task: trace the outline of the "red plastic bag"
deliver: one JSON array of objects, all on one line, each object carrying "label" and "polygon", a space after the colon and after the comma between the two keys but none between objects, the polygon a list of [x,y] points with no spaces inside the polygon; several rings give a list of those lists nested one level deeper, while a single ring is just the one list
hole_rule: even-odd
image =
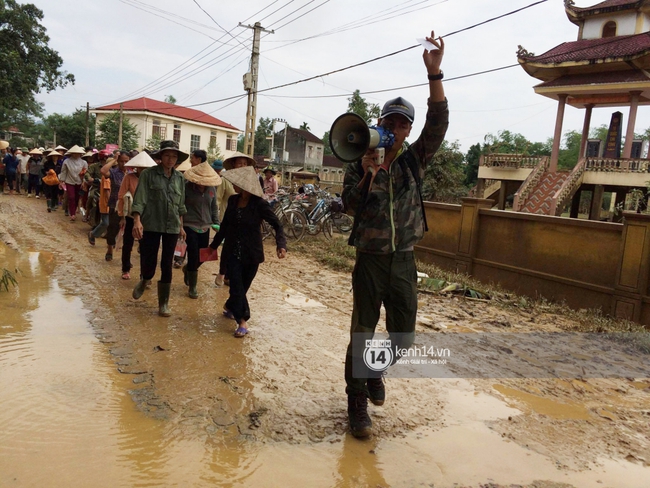
[{"label": "red plastic bag", "polygon": [[174,256],[182,257],[186,255],[187,245],[186,243],[180,236],[177,241],[176,248],[175,246]]}]

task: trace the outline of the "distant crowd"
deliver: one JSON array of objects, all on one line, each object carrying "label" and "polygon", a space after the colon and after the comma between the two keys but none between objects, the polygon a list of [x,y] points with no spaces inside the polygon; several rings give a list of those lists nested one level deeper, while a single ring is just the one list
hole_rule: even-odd
[{"label": "distant crowd", "polygon": [[[158,284],[159,315],[169,316],[169,293],[172,267],[181,268],[190,298],[198,298],[198,270],[203,261],[217,258],[216,248],[224,241],[219,273],[215,281],[216,286],[230,285],[230,298],[224,307],[224,315],[237,321],[236,337],[242,337],[247,333],[246,322],[250,317],[246,294],[263,256],[260,223],[266,219],[276,230],[279,257],[285,257],[286,245],[281,227],[269,204],[278,188],[274,169],[257,167],[252,157],[236,151],[224,160],[207,161],[207,153],[203,149],[183,154],[175,141],[163,141],[158,151],[111,150],[80,146],[24,149],[13,147],[6,141],[0,141],[0,193],[4,195],[22,195],[46,200],[45,212],[52,213],[62,209],[72,224],[79,217],[92,227],[86,237],[92,247],[102,236],[106,241],[105,261],[112,261],[114,252],[121,247],[121,279],[131,280],[131,253],[137,240],[141,263],[140,279],[132,295],[138,299],[150,285],[155,272],[160,243],[162,242],[161,279]],[[217,231],[211,245],[209,240],[210,230]],[[222,173],[229,173],[229,177],[221,178]]]}]

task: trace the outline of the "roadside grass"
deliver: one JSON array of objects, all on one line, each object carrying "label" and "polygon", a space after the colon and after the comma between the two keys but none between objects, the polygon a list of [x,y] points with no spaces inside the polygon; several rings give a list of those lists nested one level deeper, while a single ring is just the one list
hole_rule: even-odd
[{"label": "roadside grass", "polygon": [[[486,284],[464,274],[458,274],[418,260],[417,271],[425,273],[431,278],[459,284],[463,287],[476,290],[490,297],[489,302],[511,312],[523,311],[537,315],[544,314],[555,314],[570,320],[560,321],[558,325],[564,330],[572,332],[601,333],[610,336],[614,339],[633,345],[644,353],[650,353],[650,330],[639,324],[630,321],[612,318],[603,314],[601,310],[587,309],[574,310],[564,303],[552,302],[541,296],[534,298],[518,295],[505,289],[494,283]],[[300,242],[291,245],[291,250],[316,260],[317,262],[334,270],[351,272],[354,266],[355,249],[347,244],[347,237],[335,237],[331,240],[326,240],[321,237],[307,237]]]}]

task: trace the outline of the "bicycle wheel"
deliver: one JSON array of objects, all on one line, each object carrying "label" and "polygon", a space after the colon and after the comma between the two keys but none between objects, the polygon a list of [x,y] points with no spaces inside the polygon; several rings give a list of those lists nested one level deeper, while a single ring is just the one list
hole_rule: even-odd
[{"label": "bicycle wheel", "polygon": [[272,233],[272,228],[266,221],[262,221],[261,226],[262,241],[269,237]]},{"label": "bicycle wheel", "polygon": [[353,226],[353,219],[348,215],[343,213],[339,213],[333,220],[335,225],[339,232],[344,233],[350,232]]},{"label": "bicycle wheel", "polygon": [[323,220],[322,225],[322,229],[324,236],[325,234],[326,239],[332,239],[333,235],[333,220],[330,214]]},{"label": "bicycle wheel", "polygon": [[287,239],[297,242],[301,240],[306,232],[307,226],[306,220],[300,212],[294,211],[285,211],[284,215],[281,221]]}]

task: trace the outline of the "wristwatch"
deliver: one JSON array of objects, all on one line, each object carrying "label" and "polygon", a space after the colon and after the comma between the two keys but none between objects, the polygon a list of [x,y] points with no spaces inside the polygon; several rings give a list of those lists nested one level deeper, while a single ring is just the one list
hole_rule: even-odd
[{"label": "wristwatch", "polygon": [[428,74],[428,80],[432,81],[439,80],[443,79],[444,75],[444,74],[442,70],[439,70],[441,71],[437,74],[436,75]]}]

